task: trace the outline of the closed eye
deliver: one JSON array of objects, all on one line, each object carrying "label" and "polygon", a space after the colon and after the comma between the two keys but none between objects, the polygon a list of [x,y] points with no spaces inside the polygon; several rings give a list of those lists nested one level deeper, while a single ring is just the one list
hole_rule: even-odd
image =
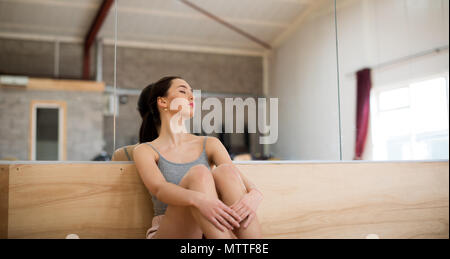
[{"label": "closed eye", "polygon": [[[182,85],[180,86],[179,87],[179,88],[183,88],[187,89],[189,88],[183,85]],[[193,92],[193,89],[192,88],[188,89],[192,92]],[[185,91],[181,91],[179,92],[186,93]]]}]

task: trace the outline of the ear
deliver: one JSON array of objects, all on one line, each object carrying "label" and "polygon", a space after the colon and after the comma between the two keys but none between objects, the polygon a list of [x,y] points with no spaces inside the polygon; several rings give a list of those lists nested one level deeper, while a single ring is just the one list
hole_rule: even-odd
[{"label": "ear", "polygon": [[164,108],[168,108],[169,103],[168,102],[167,98],[163,97],[158,97],[157,101],[157,105],[162,107],[164,110]]}]

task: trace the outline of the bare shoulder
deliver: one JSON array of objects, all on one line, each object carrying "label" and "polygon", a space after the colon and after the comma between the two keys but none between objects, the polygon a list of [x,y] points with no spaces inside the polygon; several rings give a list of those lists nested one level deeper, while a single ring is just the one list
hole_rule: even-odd
[{"label": "bare shoulder", "polygon": [[211,146],[215,146],[220,145],[218,146],[222,145],[222,143],[217,137],[213,136],[208,136],[206,142],[207,140],[207,144]]},{"label": "bare shoulder", "polygon": [[208,154],[212,154],[217,151],[220,150],[222,150],[223,146],[222,142],[216,137],[212,136],[208,136],[206,140],[206,147],[205,147]]},{"label": "bare shoulder", "polygon": [[127,151],[132,152],[133,152],[135,148],[139,145],[140,145],[138,142],[137,144],[126,146]]},{"label": "bare shoulder", "polygon": [[157,154],[148,144],[144,143],[140,143],[142,144],[137,144],[133,147],[132,152],[133,156],[133,160],[136,160],[136,158],[141,157],[153,157],[155,160],[155,162],[157,158]]},{"label": "bare shoulder", "polygon": [[133,158],[133,152],[134,148],[139,144],[135,144],[133,145],[129,145],[122,147],[119,148],[115,150],[112,157],[112,161],[128,161]]},{"label": "bare shoulder", "polygon": [[213,136],[209,136],[207,139],[206,150],[210,164],[211,165],[217,165],[215,166],[225,163],[232,163],[232,161],[227,150],[223,144],[218,138]]},{"label": "bare shoulder", "polygon": [[137,144],[133,149],[133,152],[141,152],[139,151],[144,149],[146,149],[142,147],[147,146],[149,146],[144,143],[139,143],[141,144]]}]

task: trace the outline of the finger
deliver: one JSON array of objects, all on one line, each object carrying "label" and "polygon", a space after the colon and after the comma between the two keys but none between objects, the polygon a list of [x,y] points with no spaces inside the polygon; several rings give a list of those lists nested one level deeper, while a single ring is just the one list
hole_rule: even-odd
[{"label": "finger", "polygon": [[236,207],[237,207],[239,203],[237,202],[232,205],[228,207],[231,207],[229,208],[236,209]]},{"label": "finger", "polygon": [[243,208],[243,205],[241,204],[239,204],[233,208],[234,211],[239,215],[240,215],[239,211]]},{"label": "finger", "polygon": [[248,220],[250,219],[248,218],[247,218],[242,222],[242,226],[245,230],[246,229]]},{"label": "finger", "polygon": [[231,230],[232,228],[232,227],[222,216],[221,214],[220,216],[220,212],[217,216],[216,214],[216,219],[218,219],[218,220],[221,224],[222,226],[226,227],[226,228]]},{"label": "finger", "polygon": [[243,219],[247,218],[247,215],[248,217],[251,213],[251,211],[249,210],[245,210],[247,211],[243,211],[242,218],[245,218]]},{"label": "finger", "polygon": [[254,218],[254,214],[252,212],[252,215],[251,213],[244,224],[244,229],[246,229],[249,225],[253,219]]},{"label": "finger", "polygon": [[225,219],[236,227],[239,228],[240,226],[238,222],[229,214],[224,210],[222,211],[222,215]]},{"label": "finger", "polygon": [[244,207],[242,207],[236,211],[241,217],[243,219],[245,219],[244,214],[246,210],[246,207],[242,206]]},{"label": "finger", "polygon": [[235,217],[236,220],[239,220],[239,216],[236,212],[235,210],[223,203],[222,205],[222,209],[226,212],[234,217]]},{"label": "finger", "polygon": [[229,224],[228,223],[222,216],[221,214],[220,216],[220,211],[215,217],[219,222],[220,224],[228,229],[231,229],[231,225]]},{"label": "finger", "polygon": [[238,213],[234,210],[230,208],[225,205],[224,210],[230,214],[232,216],[239,222],[243,220]]},{"label": "finger", "polygon": [[212,223],[220,230],[223,232],[225,232],[225,230],[222,226],[217,220],[214,216],[212,219]]}]

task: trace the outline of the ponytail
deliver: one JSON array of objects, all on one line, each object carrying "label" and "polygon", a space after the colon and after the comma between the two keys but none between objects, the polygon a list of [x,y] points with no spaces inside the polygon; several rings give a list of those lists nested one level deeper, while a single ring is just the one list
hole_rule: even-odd
[{"label": "ponytail", "polygon": [[156,126],[157,124],[153,121],[157,119],[150,112],[146,112],[148,113],[143,117],[143,120],[140,128],[139,137],[139,142],[141,143],[150,142],[157,138],[158,134]]},{"label": "ponytail", "polygon": [[138,104],[137,108],[142,118],[142,122],[139,133],[139,143],[151,142],[159,136],[157,128],[161,126],[161,120],[159,111],[157,107],[157,97],[165,97],[169,88],[170,88],[173,79],[182,79],[179,77],[164,77],[155,83],[151,84],[144,88],[139,97]]}]

